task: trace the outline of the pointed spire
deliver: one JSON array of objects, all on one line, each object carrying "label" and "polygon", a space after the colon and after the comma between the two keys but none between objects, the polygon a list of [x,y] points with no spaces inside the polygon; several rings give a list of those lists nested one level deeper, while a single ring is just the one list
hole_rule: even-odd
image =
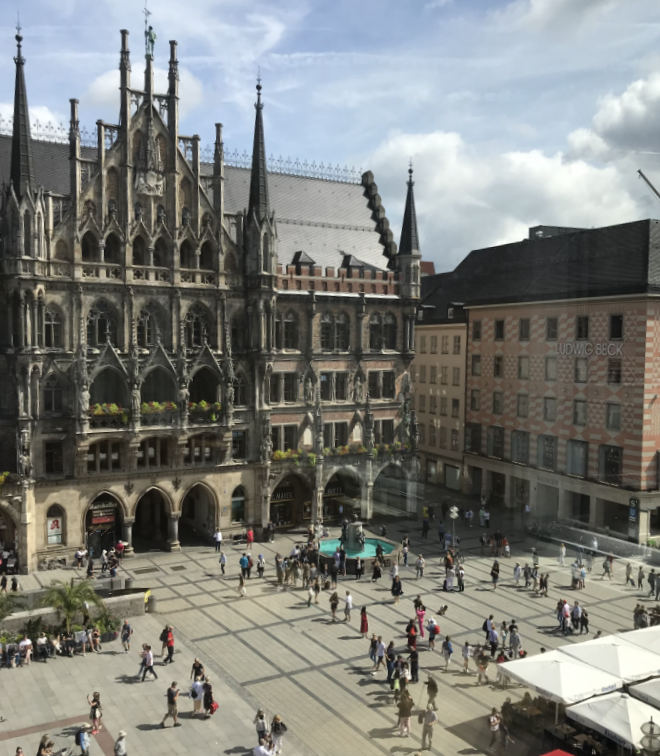
[{"label": "pointed spire", "polygon": [[16,194],[20,197],[25,195],[30,186],[34,184],[34,177],[32,163],[31,138],[24,70],[25,60],[22,55],[21,43],[23,38],[20,33],[21,27],[17,23],[17,33],[15,37],[17,44],[17,54],[14,58],[16,69],[14,105],[10,178]]},{"label": "pointed spire", "polygon": [[403,220],[399,250],[398,255],[410,255],[419,251],[419,241],[413,188],[414,184],[412,179],[413,171],[412,160],[409,165],[409,178],[407,184],[407,194]]},{"label": "pointed spire", "polygon": [[254,106],[256,110],[253,149],[248,213],[251,217],[254,211],[259,222],[269,215],[269,205],[266,158],[262,111],[261,92],[262,88],[260,75],[257,80],[257,101]]}]

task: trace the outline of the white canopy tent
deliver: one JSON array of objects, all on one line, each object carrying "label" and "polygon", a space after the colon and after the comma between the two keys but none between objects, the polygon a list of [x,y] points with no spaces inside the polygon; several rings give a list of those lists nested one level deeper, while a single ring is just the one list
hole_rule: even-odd
[{"label": "white canopy tent", "polygon": [[655,654],[660,654],[660,625],[657,625],[641,629],[620,633],[614,636],[639,646]]},{"label": "white canopy tent", "polygon": [[554,702],[568,705],[595,696],[614,691],[623,685],[622,678],[592,667],[557,650],[547,653],[500,664],[498,668],[501,675],[521,683]]},{"label": "white canopy tent", "polygon": [[558,651],[585,664],[612,674],[627,683],[645,679],[653,676],[660,675],[660,655],[647,650],[639,645],[628,641],[625,634],[600,637],[580,644],[561,646]]},{"label": "white canopy tent", "polygon": [[630,748],[641,748],[642,725],[654,717],[654,721],[660,721],[660,711],[653,707],[624,693],[616,692],[576,704],[566,709],[566,715],[571,719],[602,734],[620,745]]},{"label": "white canopy tent", "polygon": [[632,696],[660,709],[660,678],[655,678],[644,682],[628,687],[629,692]]}]

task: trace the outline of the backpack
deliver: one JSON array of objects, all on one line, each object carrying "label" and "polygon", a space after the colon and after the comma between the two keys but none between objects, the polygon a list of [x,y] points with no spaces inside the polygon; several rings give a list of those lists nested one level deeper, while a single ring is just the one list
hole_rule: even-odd
[{"label": "backpack", "polygon": [[488,620],[484,620],[482,627],[482,629],[485,633],[488,629]]},{"label": "backpack", "polygon": [[167,641],[168,632],[167,629],[164,629],[161,633],[159,637],[159,640],[164,643],[165,642]]},{"label": "backpack", "polygon": [[81,730],[78,730],[75,735],[74,741],[76,746],[81,746]]}]

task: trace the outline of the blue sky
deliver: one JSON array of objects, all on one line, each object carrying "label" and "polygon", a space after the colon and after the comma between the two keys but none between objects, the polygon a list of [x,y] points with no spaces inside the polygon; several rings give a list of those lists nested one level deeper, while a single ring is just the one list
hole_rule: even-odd
[{"label": "blue sky", "polygon": [[[400,226],[408,159],[414,160],[418,217],[423,256],[435,262],[437,271],[452,269],[471,249],[523,238],[528,227],[539,223],[589,227],[660,215],[659,202],[635,174],[640,167],[660,186],[660,4],[655,0],[273,0],[268,2],[237,0],[150,0],[151,21],[157,33],[155,64],[165,79],[169,38],[178,40],[182,133],[199,133],[204,145],[212,144],[214,122],[223,121],[226,148],[251,149],[255,75],[260,67],[264,86],[267,151],[272,154],[372,169],[395,234]],[[118,70],[119,28],[129,28],[133,83],[140,88],[144,65],[142,0],[4,0],[0,49],[8,66],[13,64],[16,10],[20,8],[29,99],[33,118],[67,122],[69,97],[79,98],[81,123],[92,129],[98,117],[114,123],[118,116]],[[0,99],[0,115],[11,113],[13,77],[6,76]]]}]

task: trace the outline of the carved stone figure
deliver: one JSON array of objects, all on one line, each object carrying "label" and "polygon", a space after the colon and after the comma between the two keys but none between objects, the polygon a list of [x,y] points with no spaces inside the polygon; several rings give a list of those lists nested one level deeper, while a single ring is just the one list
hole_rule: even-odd
[{"label": "carved stone figure", "polygon": [[90,406],[90,394],[88,386],[86,383],[83,383],[81,387],[80,394],[80,415],[85,416],[89,410]]},{"label": "carved stone figure", "polygon": [[304,386],[304,395],[306,404],[311,404],[314,399],[314,389],[312,380],[310,375],[307,375]]},{"label": "carved stone figure", "polygon": [[271,426],[269,419],[265,419],[263,424],[261,448],[261,457],[263,463],[271,459],[273,448]]},{"label": "carved stone figure", "polygon": [[146,31],[145,29],[145,52],[147,56],[153,58],[154,54],[154,49],[155,43],[157,36],[153,29],[154,28],[150,25]]},{"label": "carved stone figure", "polygon": [[363,385],[361,376],[359,372],[355,374],[354,383],[354,401],[358,403],[363,402]]}]

